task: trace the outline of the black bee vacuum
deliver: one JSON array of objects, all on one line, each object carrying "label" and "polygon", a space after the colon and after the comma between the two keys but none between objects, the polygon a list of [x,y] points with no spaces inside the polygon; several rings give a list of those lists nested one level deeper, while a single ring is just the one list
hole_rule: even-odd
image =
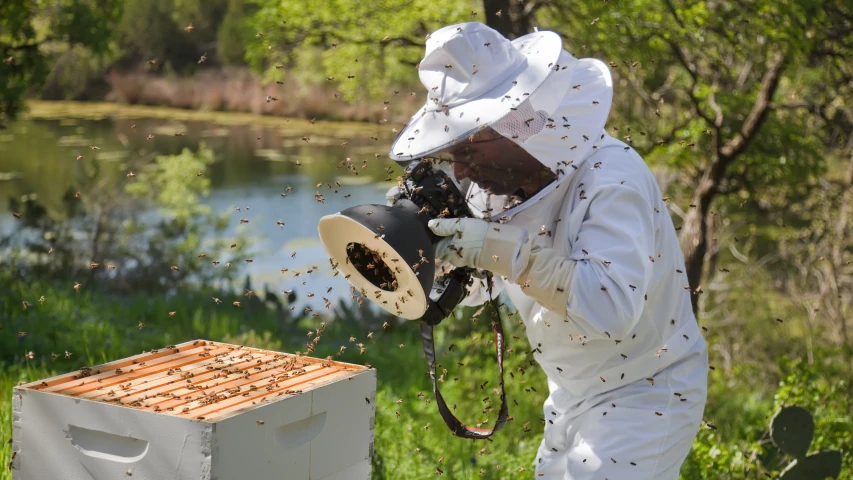
[{"label": "black bee vacuum", "polygon": [[[465,426],[453,414],[440,393],[437,380],[433,328],[449,315],[467,294],[466,288],[479,273],[472,268],[453,268],[449,273],[435,275],[435,246],[441,238],[430,230],[427,223],[434,218],[464,218],[473,216],[467,206],[464,196],[445,172],[434,167],[430,159],[412,160],[405,169],[403,186],[400,198],[391,206],[375,204],[355,206],[321,218],[318,228],[321,241],[333,265],[361,294],[392,314],[420,322],[424,352],[430,371],[435,398],[442,418],[455,435],[463,438],[480,439],[489,437],[504,425],[508,414],[502,367],[505,344],[500,318],[492,322],[500,374],[501,406],[493,428],[485,429]],[[491,300],[495,316],[498,312],[497,305]],[[486,278],[491,286],[491,277],[486,272]]]}]

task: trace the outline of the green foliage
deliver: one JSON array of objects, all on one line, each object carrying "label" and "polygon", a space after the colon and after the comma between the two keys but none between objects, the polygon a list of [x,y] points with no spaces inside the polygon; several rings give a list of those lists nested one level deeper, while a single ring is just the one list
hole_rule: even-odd
[{"label": "green foliage", "polygon": [[73,45],[62,51],[51,54],[52,69],[40,90],[40,98],[50,100],[72,100],[83,99],[90,95],[89,89],[93,83],[101,81],[105,71],[105,66],[110,60],[103,55],[96,55],[87,47],[83,45]]},{"label": "green foliage", "polygon": [[[811,63],[823,39],[822,27],[830,22],[823,2],[808,0],[763,0],[745,5],[728,2],[647,1],[638,0],[614,6],[604,2],[572,2],[542,10],[540,28],[553,28],[569,37],[566,48],[577,56],[593,56],[612,62],[617,93],[610,122],[642,152],[648,152],[647,161],[671,165],[692,173],[709,163],[724,144],[736,139],[756,102],[768,64],[776,51],[786,56],[778,93],[769,101],[783,103],[805,101],[804,108],[768,111],[765,123],[749,142],[748,147],[726,175],[735,182],[734,189],[772,186],[780,188],[821,172],[823,133],[820,120],[805,108],[806,103],[819,105],[827,101],[833,93],[813,89],[824,68]],[[767,160],[785,156],[787,163]]]},{"label": "green foliage", "polygon": [[[222,277],[221,269],[211,263],[211,258],[223,263],[244,261],[251,246],[251,238],[238,233],[239,241],[217,235],[205,242],[201,240],[211,229],[222,233],[228,225],[229,217],[227,212],[213,213],[208,205],[201,204],[201,199],[209,195],[210,181],[203,173],[215,160],[213,151],[202,142],[197,153],[185,149],[178,155],[158,156],[150,168],[134,177],[137,181],[129,183],[126,188],[128,193],[157,208],[162,217],[154,229],[139,217],[133,215],[124,222],[120,244],[129,250],[147,250],[149,258],[142,260],[135,269],[140,277],[152,279],[159,278],[163,285],[173,285],[190,274],[192,279],[204,285]],[[164,261],[181,269],[166,276]]]},{"label": "green foliage", "polygon": [[[214,212],[201,200],[209,194],[210,182],[204,173],[215,160],[213,151],[202,142],[197,153],[184,148],[181,154],[155,157],[154,161],[127,178],[126,193],[103,187],[104,179],[100,177],[98,163],[90,164],[92,169],[82,180],[86,195],[78,196],[69,190],[63,200],[63,212],[51,213],[34,198],[10,199],[11,210],[21,213],[21,222],[8,238],[0,238],[0,246],[8,245],[11,249],[9,257],[2,260],[2,264],[21,268],[33,275],[81,281],[89,287],[99,287],[114,291],[168,292],[189,282],[203,287],[215,284],[221,288],[237,279],[238,269],[229,267],[252,257],[252,239],[244,233],[245,225],[239,225],[233,238],[223,235],[229,224],[229,212]],[[157,215],[136,215],[140,211],[152,212]]]},{"label": "green foliage", "polygon": [[95,52],[105,52],[109,47],[113,39],[113,27],[116,20],[121,17],[123,8],[125,4],[124,0],[59,0],[54,8],[50,10],[47,18],[49,22],[48,32],[53,40],[72,45],[83,45]]},{"label": "green foliage", "polygon": [[246,52],[245,47],[247,40],[252,37],[251,29],[246,23],[246,11],[249,6],[245,5],[244,0],[228,0],[227,11],[217,32],[217,47],[218,55],[223,64],[228,65],[244,65]]},{"label": "green foliage", "polygon": [[124,50],[125,55],[146,60],[156,60],[167,67],[180,67],[197,60],[199,53],[194,50],[188,37],[178,24],[173,20],[173,0],[128,0],[125,10],[117,29],[117,35],[119,46]]},{"label": "green foliage", "polygon": [[204,170],[215,161],[213,151],[202,142],[197,153],[185,148],[179,155],[157,156],[153,166],[146,173],[146,181],[138,181],[127,184],[126,192],[141,198],[152,198],[163,214],[185,221],[197,215],[206,215],[210,213],[210,208],[199,203],[199,198],[208,196],[210,192],[210,180],[202,175]]},{"label": "green foliage", "polygon": [[[0,89],[0,127],[4,126],[7,120],[15,118],[22,107],[22,100],[30,87],[42,81],[49,72],[49,68],[43,56],[39,54],[37,47],[37,34],[32,22],[34,13],[29,2],[12,1],[0,3],[0,60],[4,61],[0,65]],[[9,63],[4,62],[10,57]]]},{"label": "green foliage", "polygon": [[4,61],[0,66],[0,128],[8,120],[16,118],[23,105],[25,95],[41,86],[51,69],[43,45],[52,42],[60,42],[69,46],[84,45],[97,56],[108,51],[113,34],[112,27],[121,13],[124,0],[60,0],[47,5],[43,2],[12,0],[0,2],[0,60]]},{"label": "green foliage", "polygon": [[[75,291],[69,283],[23,282],[2,276],[0,286],[8,295],[0,300],[0,347],[4,393],[0,403],[0,440],[7,439],[10,431],[9,395],[16,381],[28,382],[186,340],[201,338],[290,352],[304,351],[305,333],[282,331],[277,312],[245,300],[242,307],[231,306],[229,293],[182,291],[168,298],[144,295],[108,296],[86,290]],[[547,392],[544,374],[535,364],[531,365],[524,333],[515,316],[503,319],[509,341],[506,366],[511,421],[489,441],[477,442],[454,437],[437,413],[416,324],[381,317],[362,325],[357,309],[346,307],[331,318],[313,356],[370,365],[378,370],[374,479],[406,480],[432,477],[437,467],[449,478],[528,478],[541,437],[541,407]],[[728,373],[718,369],[711,372],[707,424],[701,429],[681,473],[684,480],[751,479],[774,477],[789,463],[768,440],[769,413],[778,409],[777,405],[798,404],[815,412],[816,433],[812,449],[850,451],[853,398],[849,394],[849,377],[840,352],[820,350],[814,362],[780,360],[778,367],[787,373],[776,389],[765,385],[766,365],[739,367]],[[495,417],[499,398],[493,388],[497,373],[491,332],[483,321],[472,322],[472,309],[461,309],[436,329],[438,362],[448,371],[440,387],[449,405],[457,405],[456,415],[466,424]],[[36,298],[43,294],[47,300],[23,312],[17,301]],[[299,328],[314,331],[322,319],[303,317]],[[842,479],[849,479],[851,456],[845,454]],[[27,336],[14,340],[17,329],[27,329]],[[10,480],[9,470],[1,470],[0,479]],[[7,464],[10,453],[7,448],[0,457]],[[209,297],[221,294],[222,304],[217,304]],[[363,343],[367,349],[361,354],[354,343]],[[386,329],[381,327],[383,321],[392,321]],[[489,380],[484,390],[478,387]]]},{"label": "green foliage", "polygon": [[[851,349],[849,345],[841,348],[825,348],[818,351],[811,362],[806,358],[793,357],[784,359],[781,363],[786,375],[781,382],[775,397],[774,407],[778,410],[787,405],[797,405],[813,413],[815,426],[815,435],[810,444],[811,450],[850,452],[853,447],[853,439],[848,433],[853,430],[853,419],[850,414],[853,410],[853,368],[850,363]],[[853,472],[853,461],[848,454],[844,454],[842,472]]]},{"label": "green foliage", "polygon": [[277,65],[288,65],[290,70],[307,72],[320,79],[332,77],[346,100],[387,97],[391,85],[414,85],[417,80],[415,66],[423,56],[425,35],[442,26],[469,20],[471,9],[476,9],[479,3],[470,1],[461,2],[445,0],[384,0],[376,2],[329,1],[319,2],[304,0],[281,2],[270,0],[250,0],[259,8],[249,20],[255,34],[263,34],[246,43],[247,59],[251,67],[265,72],[267,80],[286,80]]}]

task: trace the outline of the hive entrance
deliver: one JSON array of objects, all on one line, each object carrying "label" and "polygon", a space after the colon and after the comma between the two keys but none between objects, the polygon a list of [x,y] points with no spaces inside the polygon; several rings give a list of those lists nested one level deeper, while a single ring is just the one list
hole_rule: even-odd
[{"label": "hive entrance", "polygon": [[354,242],[350,242],[346,248],[349,261],[364,278],[377,287],[387,291],[395,291],[398,287],[394,273],[388,266],[383,259],[380,253],[367,247],[360,243]]}]

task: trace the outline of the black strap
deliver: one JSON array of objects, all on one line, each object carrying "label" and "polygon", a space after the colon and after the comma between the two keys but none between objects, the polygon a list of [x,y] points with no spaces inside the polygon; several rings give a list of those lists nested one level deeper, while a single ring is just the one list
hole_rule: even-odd
[{"label": "black strap", "polygon": [[[493,428],[486,429],[467,427],[456,418],[448,407],[439,390],[436,374],[436,365],[433,329],[441,320],[437,322],[421,321],[421,331],[425,356],[429,367],[434,393],[441,416],[450,429],[455,435],[463,438],[478,439],[488,438],[503,427],[507,419],[508,411],[504,382],[503,358],[505,349],[504,334],[498,308],[492,296],[492,273],[486,272],[490,302],[493,308],[492,316],[497,315],[497,320],[492,320],[491,325],[494,333],[497,359],[500,373],[501,405],[497,420]],[[441,319],[449,315],[449,310]]]}]

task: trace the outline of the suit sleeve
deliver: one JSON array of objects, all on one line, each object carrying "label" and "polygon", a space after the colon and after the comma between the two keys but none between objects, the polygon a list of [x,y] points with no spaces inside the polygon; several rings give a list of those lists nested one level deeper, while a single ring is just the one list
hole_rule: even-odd
[{"label": "suit sleeve", "polygon": [[532,249],[527,268],[518,281],[528,296],[535,298],[545,308],[565,314],[569,323],[581,334],[591,338],[604,338],[621,339],[627,337],[637,323],[642,313],[653,267],[655,238],[653,209],[649,202],[639,191],[625,185],[605,185],[592,193],[581,225],[568,258],[560,254],[558,249]]}]

